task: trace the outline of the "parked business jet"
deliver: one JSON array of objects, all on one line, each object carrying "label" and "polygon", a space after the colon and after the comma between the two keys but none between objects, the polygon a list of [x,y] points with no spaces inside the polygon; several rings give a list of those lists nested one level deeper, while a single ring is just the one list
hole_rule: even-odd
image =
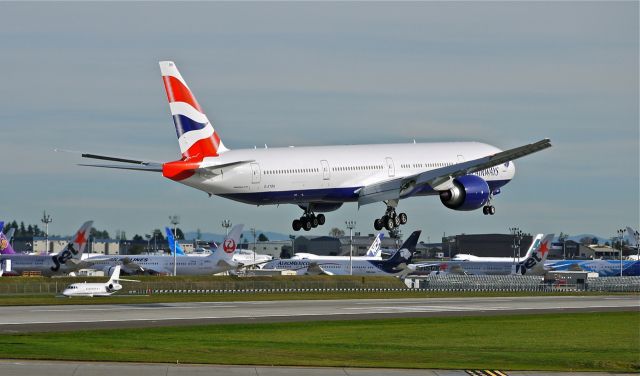
[{"label": "parked business jet", "polygon": [[372,260],[360,258],[354,258],[350,261],[348,256],[344,259],[335,259],[330,257],[326,257],[311,259],[288,259],[274,260],[266,264],[263,269],[290,270],[295,270],[298,275],[313,274],[340,275],[350,275],[350,264],[353,275],[374,275],[397,276],[403,275],[409,272],[407,265],[411,262],[421,231],[418,230],[413,232],[400,248],[388,260]]},{"label": "parked business jet", "polygon": [[[224,241],[221,249],[208,256],[198,257],[192,257],[181,255],[176,255],[176,273],[179,275],[209,275],[237,269],[239,267],[244,266],[233,261],[233,255],[239,242],[243,227],[244,225],[240,224],[233,227]],[[115,266],[121,265],[121,271],[129,275],[138,274],[173,274],[174,264],[174,256],[128,255],[106,256],[102,256],[89,258],[82,263],[87,267],[108,272],[112,270]]]},{"label": "parked business jet", "polygon": [[120,267],[119,265],[114,268],[109,280],[105,283],[75,283],[70,285],[63,291],[62,295],[69,297],[77,296],[100,297],[109,296],[122,289],[122,287],[119,282],[121,281],[140,282],[136,280],[120,279]]},{"label": "parked business jet", "polygon": [[61,275],[76,271],[81,267],[81,258],[86,246],[89,236],[93,221],[86,221],[76,233],[71,241],[67,245],[64,250],[54,255],[28,255],[18,254],[0,255],[0,261],[5,265],[11,265],[5,272],[14,272],[19,274],[25,271],[39,271],[44,276]]},{"label": "parked business jet", "polygon": [[[477,256],[469,254],[457,254],[450,260],[453,261],[486,262],[487,261],[491,262],[500,261],[510,262],[514,262],[514,261],[514,257],[487,257]],[[544,234],[537,234],[533,240],[524,257],[520,258],[521,257],[516,258],[515,261],[519,263],[524,261],[532,255],[533,251],[539,247],[540,243],[544,236]]]},{"label": "parked business jet", "polygon": [[433,274],[455,274],[478,275],[544,275],[546,272],[544,265],[546,259],[553,240],[554,234],[548,234],[535,246],[531,247],[524,258],[517,261],[512,258],[506,258],[496,261],[453,261],[415,264],[408,266],[412,269],[417,270],[431,270]]},{"label": "parked business jet", "polygon": [[[374,239],[374,240],[364,256],[360,256],[352,257],[352,259],[365,260],[381,260],[382,258],[381,242],[384,235],[383,233],[379,233]],[[304,253],[300,252],[291,257],[291,259],[307,259],[314,260],[318,259],[329,260],[349,260],[351,256],[330,256],[318,255],[310,253]]]},{"label": "parked business jet", "polygon": [[307,231],[325,223],[324,213],[336,210],[347,202],[357,202],[359,206],[379,202],[386,204],[385,214],[374,221],[374,228],[379,231],[383,228],[390,230],[407,222],[407,214],[395,212],[399,201],[408,197],[437,195],[448,209],[467,211],[482,208],[485,215],[495,213],[493,199],[515,175],[514,160],[550,147],[549,139],[503,151],[491,145],[475,142],[425,143],[271,148],[258,149],[231,150],[226,147],[173,62],[160,61],[160,68],[175,126],[182,157],[178,160],[164,163],[83,153],[82,157],[117,162],[121,164],[81,164],[88,166],[157,172],[161,172],[164,177],[208,193],[252,205],[296,204],[304,211],[301,217],[292,221],[292,228],[296,231],[303,229]]}]

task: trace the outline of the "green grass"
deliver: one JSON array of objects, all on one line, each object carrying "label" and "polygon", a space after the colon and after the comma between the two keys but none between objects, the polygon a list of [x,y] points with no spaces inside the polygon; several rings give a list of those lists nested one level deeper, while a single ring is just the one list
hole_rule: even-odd
[{"label": "green grass", "polygon": [[36,295],[0,295],[0,306],[64,305],[134,304],[163,303],[180,302],[214,302],[237,301],[306,300],[349,299],[389,299],[412,298],[449,298],[472,297],[515,297],[538,296],[566,296],[621,295],[639,295],[635,293],[582,292],[557,292],[551,293],[539,292],[427,292],[405,290],[407,291],[383,292],[300,292],[278,293],[194,294],[157,294],[146,296],[130,296],[118,294],[108,297],[97,298],[81,297],[67,298],[63,297]]},{"label": "green grass", "polygon": [[220,325],[70,332],[18,334],[3,334],[0,338],[4,358],[151,362],[274,365],[465,369],[482,369],[640,372],[640,314],[636,312],[602,313],[543,314],[507,316],[430,318],[231,325]]}]

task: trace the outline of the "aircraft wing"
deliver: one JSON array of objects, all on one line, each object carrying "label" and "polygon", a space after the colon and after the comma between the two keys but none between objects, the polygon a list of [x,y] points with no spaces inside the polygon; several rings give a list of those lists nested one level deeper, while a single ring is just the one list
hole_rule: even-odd
[{"label": "aircraft wing", "polygon": [[360,206],[376,202],[398,199],[410,196],[414,192],[425,185],[429,185],[435,190],[446,190],[452,188],[454,178],[480,171],[545,149],[552,146],[549,139],[544,139],[537,142],[525,145],[473,160],[435,169],[404,177],[392,179],[363,187],[359,191],[358,205]]},{"label": "aircraft wing", "polygon": [[332,272],[330,272],[323,268],[322,267],[322,266],[315,262],[310,262],[307,268],[307,274],[314,275],[336,275]]}]

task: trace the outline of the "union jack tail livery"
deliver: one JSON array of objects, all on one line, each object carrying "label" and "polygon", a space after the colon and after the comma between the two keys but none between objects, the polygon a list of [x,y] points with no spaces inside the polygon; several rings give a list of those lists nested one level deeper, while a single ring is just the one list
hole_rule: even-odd
[{"label": "union jack tail livery", "polygon": [[170,109],[174,122],[181,152],[184,160],[202,161],[204,157],[214,157],[228,150],[223,144],[220,138],[176,67],[175,63],[170,61],[161,61],[159,64],[169,103]]}]

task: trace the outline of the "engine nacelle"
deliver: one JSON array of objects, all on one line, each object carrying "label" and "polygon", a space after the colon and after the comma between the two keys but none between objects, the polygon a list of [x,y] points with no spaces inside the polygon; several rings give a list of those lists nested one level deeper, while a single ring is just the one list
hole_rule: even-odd
[{"label": "engine nacelle", "polygon": [[112,283],[108,285],[107,288],[108,291],[117,291],[122,289],[122,286],[120,284],[116,283]]},{"label": "engine nacelle", "polygon": [[440,192],[440,197],[441,201],[446,207],[454,210],[467,211],[478,209],[486,205],[488,202],[490,194],[490,189],[486,181],[480,177],[473,175],[466,175],[458,178],[454,179],[453,183],[454,187],[449,190]]},{"label": "engine nacelle", "polygon": [[[313,202],[309,204],[311,207],[312,211],[322,213],[334,211],[340,208],[343,204],[341,203],[320,203]],[[298,205],[301,209],[306,210],[306,207],[303,205]]]}]

